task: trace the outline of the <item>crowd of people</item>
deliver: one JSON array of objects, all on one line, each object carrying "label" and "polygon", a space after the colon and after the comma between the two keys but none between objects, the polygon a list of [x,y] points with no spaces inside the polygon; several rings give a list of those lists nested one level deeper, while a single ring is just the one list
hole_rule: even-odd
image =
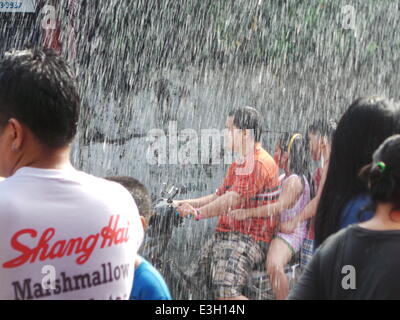
[{"label": "crowd of people", "polygon": [[[400,104],[383,97],[369,96],[353,101],[339,120],[317,119],[310,124],[306,132],[286,132],[278,138],[272,155],[263,148],[261,139],[264,121],[260,112],[252,107],[235,107],[226,117],[226,148],[238,155],[216,192],[200,198],[176,200],[172,204],[181,217],[200,220],[218,217],[218,224],[211,238],[203,244],[197,260],[185,271],[187,276],[206,280],[214,298],[220,300],[247,299],[244,289],[254,269],[261,264],[268,276],[275,299],[400,299],[400,285],[397,274],[400,261],[396,253],[400,246]],[[75,169],[70,162],[71,143],[77,133],[80,110],[80,99],[74,74],[62,57],[51,50],[31,49],[6,53],[0,64],[0,175],[6,179],[0,183],[0,299],[107,299],[168,300],[173,298],[161,274],[139,252],[152,213],[151,198],[145,186],[132,177],[116,177],[98,178]],[[292,287],[284,268],[293,261],[300,261],[300,278]],[[313,162],[320,164],[316,170],[310,170]]]}]

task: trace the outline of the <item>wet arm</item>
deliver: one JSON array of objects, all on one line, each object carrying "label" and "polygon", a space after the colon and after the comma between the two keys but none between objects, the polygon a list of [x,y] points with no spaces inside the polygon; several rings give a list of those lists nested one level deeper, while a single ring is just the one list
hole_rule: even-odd
[{"label": "wet arm", "polygon": [[279,214],[285,210],[292,208],[299,198],[303,190],[303,186],[299,178],[292,178],[282,184],[282,192],[277,202],[256,208],[248,209],[243,210],[248,218],[255,217],[255,218],[260,217],[274,216]]},{"label": "wet arm", "polygon": [[294,222],[300,223],[309,219],[315,216],[317,211],[318,205],[321,197],[325,182],[326,179],[328,166],[326,165],[324,168],[321,179],[321,182],[318,189],[316,197],[312,199],[299,215],[297,215],[294,219],[290,220]]},{"label": "wet arm", "polygon": [[206,205],[200,208],[200,211],[202,219],[207,218],[218,216],[222,214],[231,210],[231,208],[235,207],[242,202],[242,198],[238,193],[234,192],[228,192],[223,195],[217,198],[213,201]]},{"label": "wet arm", "polygon": [[175,205],[178,206],[184,203],[187,203],[191,205],[192,207],[197,208],[204,206],[210,203],[218,198],[219,197],[215,194],[213,194],[203,197],[194,199],[184,200],[180,200],[174,201]]}]

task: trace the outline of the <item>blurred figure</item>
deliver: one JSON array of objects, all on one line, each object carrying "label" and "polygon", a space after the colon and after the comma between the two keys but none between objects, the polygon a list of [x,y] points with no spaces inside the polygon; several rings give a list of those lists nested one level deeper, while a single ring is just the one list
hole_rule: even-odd
[{"label": "blurred figure", "polygon": [[[135,273],[133,286],[130,298],[132,300],[171,300],[171,294],[161,274],[147,261],[142,256],[137,256],[135,263]],[[151,206],[151,199],[146,187],[136,179],[129,177],[106,177],[107,180],[116,182],[122,185],[129,191],[138,207],[140,216],[144,230],[146,231],[151,215],[152,217]]]},{"label": "blurred figure", "polygon": [[374,214],[373,218],[366,222],[352,225],[331,236],[321,245],[291,294],[289,299],[346,299],[350,300],[365,299],[400,299],[400,279],[397,274],[400,267],[399,253],[400,249],[400,134],[386,140],[373,155],[373,160],[371,164],[363,168],[361,175],[367,182]]},{"label": "blurred figure", "polygon": [[80,108],[80,100],[74,75],[64,60],[53,51],[34,49],[7,53],[0,64],[0,175],[8,178],[0,184],[0,299],[128,299],[131,292],[136,255],[143,238],[143,230],[137,208],[130,194],[120,185],[75,170],[69,161],[71,144],[76,134]]}]

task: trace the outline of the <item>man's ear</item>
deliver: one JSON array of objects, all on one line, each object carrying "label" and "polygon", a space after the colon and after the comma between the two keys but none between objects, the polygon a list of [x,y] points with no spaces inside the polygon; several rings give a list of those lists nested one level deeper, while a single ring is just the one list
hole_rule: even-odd
[{"label": "man's ear", "polygon": [[148,227],[148,224],[145,218],[146,217],[140,216],[141,222],[144,230],[146,231]]},{"label": "man's ear", "polygon": [[13,118],[12,118],[8,120],[8,125],[10,129],[10,133],[12,142],[11,149],[12,147],[12,151],[17,151],[21,149],[23,143],[24,137],[24,128],[22,124],[17,119]]},{"label": "man's ear", "polygon": [[320,142],[321,148],[325,148],[324,149],[327,147],[328,143],[328,138],[325,136],[324,136],[320,138]]}]

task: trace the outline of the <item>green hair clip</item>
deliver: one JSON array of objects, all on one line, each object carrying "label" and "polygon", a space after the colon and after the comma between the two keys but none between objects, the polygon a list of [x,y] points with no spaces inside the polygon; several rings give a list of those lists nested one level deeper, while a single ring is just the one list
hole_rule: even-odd
[{"label": "green hair clip", "polygon": [[385,163],[381,161],[382,162],[378,162],[377,164],[377,168],[378,167],[381,173],[384,173],[386,169],[386,165]]}]

